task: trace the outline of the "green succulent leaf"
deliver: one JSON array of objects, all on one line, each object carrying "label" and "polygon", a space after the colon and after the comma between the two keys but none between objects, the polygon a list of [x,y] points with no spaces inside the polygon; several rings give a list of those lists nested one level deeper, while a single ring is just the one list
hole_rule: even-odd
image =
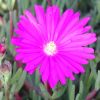
[{"label": "green succulent leaf", "polygon": [[27,73],[24,71],[23,72],[20,77],[18,83],[17,81],[17,85],[16,92],[17,92],[21,89],[25,81]]},{"label": "green succulent leaf", "polygon": [[95,88],[96,90],[100,89],[100,71],[98,71],[98,74],[96,79]]},{"label": "green succulent leaf", "polygon": [[15,75],[11,78],[10,83],[10,84],[14,84],[19,81],[20,78],[23,72],[22,68],[19,68]]},{"label": "green succulent leaf", "polygon": [[3,91],[1,91],[0,94],[0,100],[3,100]]},{"label": "green succulent leaf", "polygon": [[66,86],[61,87],[59,90],[54,91],[54,92],[51,98],[54,99],[56,99],[62,96],[64,93],[66,89]]}]

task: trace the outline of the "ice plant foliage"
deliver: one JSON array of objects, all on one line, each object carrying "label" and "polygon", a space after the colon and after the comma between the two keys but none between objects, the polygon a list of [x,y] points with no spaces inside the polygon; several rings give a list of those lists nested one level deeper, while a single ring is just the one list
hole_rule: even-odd
[{"label": "ice plant foliage", "polygon": [[15,29],[16,34],[17,35],[12,38],[12,42],[16,47],[16,52],[17,52],[16,56],[16,60],[20,60],[24,63],[26,64],[25,69],[29,74],[33,74],[37,67],[39,67],[39,71],[41,76],[41,78],[44,83],[46,82],[53,88],[56,86],[57,82],[61,82],[59,83],[64,84],[66,83],[66,78],[73,80],[75,79],[74,74],[83,73],[85,72],[83,65],[84,64],[88,64],[88,60],[94,59],[95,57],[93,48],[88,47],[88,45],[89,45],[96,41],[96,34],[88,31],[92,28],[88,25],[87,24],[90,19],[90,17],[86,17],[82,19],[80,19],[80,13],[78,12],[75,13],[72,9],[67,9],[61,16],[59,7],[55,5],[47,7],[46,11],[44,11],[43,7],[39,5],[35,5],[35,10],[36,16],[31,13],[30,11],[26,10],[24,13],[24,15],[20,16],[20,20],[19,20],[17,29]]}]

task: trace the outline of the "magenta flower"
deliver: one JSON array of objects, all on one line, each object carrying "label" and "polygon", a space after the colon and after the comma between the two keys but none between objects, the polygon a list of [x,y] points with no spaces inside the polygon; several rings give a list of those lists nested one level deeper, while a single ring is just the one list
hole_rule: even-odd
[{"label": "magenta flower", "polygon": [[82,73],[86,72],[85,71],[82,65],[84,64],[88,64],[88,60],[94,59],[95,57],[93,48],[88,47],[89,44],[91,44],[96,41],[96,34],[88,31],[91,29],[91,26],[86,26],[86,25],[90,19],[90,17],[86,17],[82,19],[80,19],[80,14],[79,12],[75,12],[71,9],[66,10],[61,16],[60,13],[60,9],[56,5],[50,6],[48,6],[46,11],[44,11],[43,7],[35,4],[35,8],[36,18],[32,15],[30,11],[25,11],[24,15],[20,16],[20,19],[18,23],[18,27],[19,28],[15,29],[16,35],[16,36],[12,38],[12,43],[16,46],[17,46],[16,50],[17,54],[16,56],[16,60],[20,60],[24,63],[26,64],[25,71],[26,71],[30,74],[33,74],[36,68],[39,68],[40,75],[43,82],[47,82],[50,86],[52,89],[56,85],[59,80],[61,84],[65,84],[66,82],[66,78],[73,80],[75,79],[74,74]]}]

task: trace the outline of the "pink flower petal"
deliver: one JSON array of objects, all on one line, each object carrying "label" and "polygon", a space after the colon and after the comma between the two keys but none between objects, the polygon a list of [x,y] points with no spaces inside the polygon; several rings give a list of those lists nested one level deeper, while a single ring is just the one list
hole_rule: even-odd
[{"label": "pink flower petal", "polygon": [[30,11],[26,10],[24,13],[27,17],[30,22],[38,29],[37,25],[38,26],[36,19],[31,13]]},{"label": "pink flower petal", "polygon": [[[73,81],[75,79],[73,75],[71,70],[68,70],[68,69],[65,63],[62,63],[65,61],[60,58],[62,57],[56,56],[55,60],[58,64],[59,65],[59,69],[61,69],[65,76],[71,78]],[[60,61],[62,62],[59,62]]]},{"label": "pink flower petal", "polygon": [[[67,10],[66,10],[62,16],[59,22],[55,31],[55,35],[54,40],[56,40],[57,39],[59,34],[60,34],[61,30],[63,30],[69,21],[73,14],[73,10],[71,9]],[[62,28],[62,26],[63,26],[63,27]]]},{"label": "pink flower petal", "polygon": [[58,77],[62,85],[63,83],[63,85],[67,83],[66,82],[65,76],[62,70],[60,70],[59,66],[55,61],[55,67],[57,74]]},{"label": "pink flower petal", "polygon": [[60,46],[58,50],[59,52],[62,51],[66,51],[67,52],[72,51],[79,52],[90,53],[94,53],[94,49],[93,48],[83,47],[69,47],[61,46],[61,48]]},{"label": "pink flower petal", "polygon": [[42,74],[42,80],[43,82],[47,82],[50,74],[50,70],[48,69],[50,69],[49,60],[48,61],[43,63],[42,66],[45,66],[45,68]]},{"label": "pink flower petal", "polygon": [[47,33],[49,33],[48,36],[49,39],[52,40],[54,35],[55,30],[57,26],[58,22],[60,19],[60,11],[58,7],[56,6],[52,6],[54,7],[49,7],[47,8],[46,17]]},{"label": "pink flower petal", "polygon": [[54,88],[58,81],[59,80],[57,74],[55,66],[55,63],[53,59],[51,57],[50,59],[50,70],[49,68],[50,72],[49,81],[51,88]]},{"label": "pink flower petal", "polygon": [[67,57],[72,60],[80,64],[88,64],[88,61],[87,60],[82,58],[83,57],[74,56],[76,55],[71,55],[65,52],[60,52],[59,54],[62,56]]}]

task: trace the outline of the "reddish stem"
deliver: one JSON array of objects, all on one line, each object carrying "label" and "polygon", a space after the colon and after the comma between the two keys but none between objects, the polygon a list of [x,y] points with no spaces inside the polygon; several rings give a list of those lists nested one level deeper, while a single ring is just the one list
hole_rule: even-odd
[{"label": "reddish stem", "polygon": [[96,97],[100,90],[96,91],[98,90],[92,90],[94,91],[90,92],[86,98],[86,100],[91,100]]},{"label": "reddish stem", "polygon": [[15,93],[15,100],[22,100],[22,96],[21,98],[20,95],[17,93]]}]

